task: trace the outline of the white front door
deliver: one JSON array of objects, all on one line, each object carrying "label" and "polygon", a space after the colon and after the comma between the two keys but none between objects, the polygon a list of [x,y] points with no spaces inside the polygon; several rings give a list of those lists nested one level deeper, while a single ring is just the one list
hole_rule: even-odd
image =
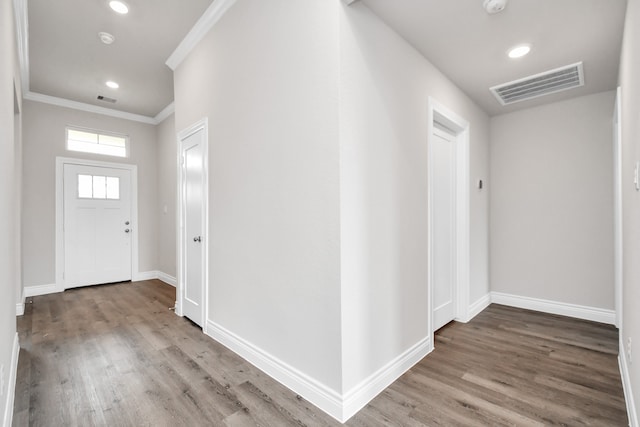
[{"label": "white front door", "polygon": [[132,274],[132,259],[131,230],[133,226],[131,216],[131,172],[125,169],[69,164],[64,164],[63,188],[64,196],[64,278],[65,288],[126,281],[131,280]]},{"label": "white front door", "polygon": [[440,328],[451,321],[456,317],[456,266],[455,262],[456,256],[455,250],[456,232],[456,145],[454,136],[434,127],[431,151],[433,172],[431,176],[433,180],[431,186],[433,207],[432,211],[433,255],[433,287],[434,331]]},{"label": "white front door", "polygon": [[204,128],[189,135],[181,141],[182,169],[182,196],[183,240],[182,244],[184,257],[183,262],[182,305],[182,314],[201,326],[203,325],[204,309],[203,301],[204,291],[204,244],[204,192],[205,187],[204,178]]}]

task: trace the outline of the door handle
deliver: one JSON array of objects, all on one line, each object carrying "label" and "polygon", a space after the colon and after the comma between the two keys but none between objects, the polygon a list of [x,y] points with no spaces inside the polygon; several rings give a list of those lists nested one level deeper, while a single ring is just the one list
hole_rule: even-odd
[{"label": "door handle", "polygon": [[130,232],[130,228],[129,230],[128,228],[124,230],[125,233],[129,233]]},{"label": "door handle", "polygon": [[201,242],[201,236],[194,237],[194,242]]}]

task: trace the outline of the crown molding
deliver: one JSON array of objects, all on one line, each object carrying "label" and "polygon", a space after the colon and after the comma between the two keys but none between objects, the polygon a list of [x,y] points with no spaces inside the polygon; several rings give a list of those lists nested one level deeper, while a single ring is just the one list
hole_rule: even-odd
[{"label": "crown molding", "polygon": [[155,125],[159,123],[154,118],[107,108],[70,100],[32,92],[27,92],[24,96],[25,100],[49,104],[87,112],[99,114],[127,120]]},{"label": "crown molding", "polygon": [[160,124],[162,122],[170,116],[175,112],[175,106],[174,102],[172,102],[160,112],[153,118],[156,123],[156,124]]},{"label": "crown molding", "polygon": [[160,123],[176,111],[173,102],[163,109],[159,114],[154,117],[150,117],[107,108],[84,103],[42,94],[30,91],[30,71],[29,54],[28,31],[28,9],[27,0],[13,0],[15,24],[15,31],[19,66],[23,99],[31,101],[49,104],[123,119],[133,121],[149,124],[156,125]]},{"label": "crown molding", "polygon": [[28,15],[27,0],[13,0],[15,23],[16,40],[18,56],[18,60],[20,69],[21,85],[23,95],[29,92],[29,57],[28,34]]},{"label": "crown molding", "polygon": [[237,0],[214,0],[213,2],[200,18],[171,55],[166,62],[166,65],[170,67],[173,71],[180,65],[193,49],[221,18]]}]

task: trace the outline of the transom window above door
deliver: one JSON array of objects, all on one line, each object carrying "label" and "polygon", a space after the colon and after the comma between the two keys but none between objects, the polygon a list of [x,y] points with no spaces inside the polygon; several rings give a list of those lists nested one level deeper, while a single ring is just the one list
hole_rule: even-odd
[{"label": "transom window above door", "polygon": [[120,178],[118,177],[78,174],[78,198],[83,199],[95,199],[116,200],[120,200]]},{"label": "transom window above door", "polygon": [[67,127],[66,132],[66,146],[67,150],[72,151],[97,154],[121,157],[127,157],[129,139],[125,136],[113,134],[107,134],[89,130]]}]

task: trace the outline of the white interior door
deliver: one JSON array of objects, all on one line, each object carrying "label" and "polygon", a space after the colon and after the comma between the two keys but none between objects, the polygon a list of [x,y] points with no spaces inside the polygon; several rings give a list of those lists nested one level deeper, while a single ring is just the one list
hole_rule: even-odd
[{"label": "white interior door", "polygon": [[131,172],[125,169],[69,164],[65,164],[63,180],[64,206],[64,278],[65,288],[126,281],[131,280],[132,274],[131,221]]},{"label": "white interior door", "polygon": [[440,328],[451,321],[456,317],[456,215],[456,150],[455,137],[435,127],[431,143],[432,167],[432,213],[433,289],[434,331]]},{"label": "white interior door", "polygon": [[204,253],[204,191],[205,187],[204,162],[204,130],[202,128],[182,140],[182,193],[183,241],[183,255],[182,314],[201,326],[203,325],[204,311],[203,299],[204,295],[205,266]]}]

